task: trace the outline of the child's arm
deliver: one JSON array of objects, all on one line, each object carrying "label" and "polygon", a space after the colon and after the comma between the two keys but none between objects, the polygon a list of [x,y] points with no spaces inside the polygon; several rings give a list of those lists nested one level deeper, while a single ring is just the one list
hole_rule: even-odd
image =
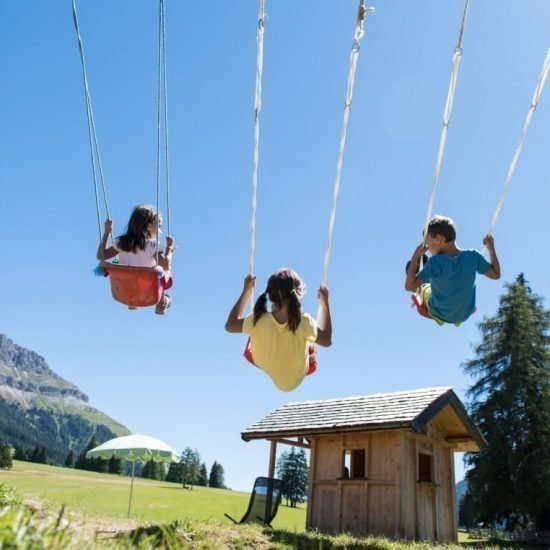
[{"label": "child's arm", "polygon": [[243,291],[235,304],[231,310],[225,325],[226,332],[235,333],[241,333],[243,330],[243,320],[241,316],[251,295],[255,285],[255,278],[253,275],[249,275],[245,278]]},{"label": "child's arm", "polygon": [[321,346],[326,347],[330,347],[332,343],[332,324],[329,305],[329,291],[325,286],[321,286],[318,291],[318,298],[320,303],[321,313],[320,317],[321,317],[323,323],[323,327],[319,326],[318,329],[316,343]]},{"label": "child's arm", "polygon": [[423,283],[417,276],[420,261],[423,256],[427,246],[423,243],[417,247],[414,252],[407,270],[405,285],[405,289],[408,291],[414,291]]},{"label": "child's arm", "polygon": [[174,241],[173,237],[167,235],[166,240],[166,244],[164,253],[159,253],[159,259],[158,263],[165,271],[169,271],[171,268],[172,257],[175,250]]},{"label": "child's arm", "polygon": [[105,229],[104,234],[100,243],[98,247],[97,254],[97,260],[107,260],[112,258],[116,256],[119,252],[112,246],[108,247],[107,244],[112,231],[112,220],[106,218],[105,225]]},{"label": "child's arm", "polygon": [[500,269],[500,264],[495,250],[494,241],[494,237],[488,233],[483,240],[483,244],[487,247],[489,254],[491,266],[484,274],[486,276],[491,279],[496,280],[500,278],[501,274]]}]

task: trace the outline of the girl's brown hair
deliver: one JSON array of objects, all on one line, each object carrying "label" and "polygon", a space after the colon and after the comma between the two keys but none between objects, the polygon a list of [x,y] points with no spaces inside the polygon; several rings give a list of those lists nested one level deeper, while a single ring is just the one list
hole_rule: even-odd
[{"label": "girl's brown hair", "polygon": [[280,307],[284,304],[287,304],[288,312],[288,328],[295,333],[301,321],[302,312],[300,299],[302,298],[305,292],[305,285],[297,273],[291,269],[287,268],[283,268],[278,270],[270,276],[265,293],[261,294],[256,302],[254,309],[254,323],[255,325],[262,315],[267,312],[267,298],[273,303]]},{"label": "girl's brown hair", "polygon": [[138,250],[144,250],[146,245],[146,241],[152,238],[148,229],[149,225],[157,223],[156,217],[157,213],[154,207],[147,205],[137,205],[134,209],[131,215],[127,226],[126,233],[118,237],[118,248],[127,252],[135,252]]}]

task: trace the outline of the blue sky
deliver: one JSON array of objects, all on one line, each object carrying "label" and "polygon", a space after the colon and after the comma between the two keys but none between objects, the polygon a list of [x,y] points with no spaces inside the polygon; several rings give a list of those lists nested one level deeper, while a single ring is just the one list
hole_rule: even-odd
[{"label": "blue sky", "polygon": [[[494,313],[504,285],[523,271],[536,293],[550,297],[547,218],[550,201],[550,94],[547,86],[533,121],[494,236],[504,275],[500,281],[478,280],[478,314],[462,327],[440,327],[415,315],[404,287],[404,265],[419,240],[428,201],[454,47],[463,7],[462,1],[380,2],[367,24],[359,61],[328,280],[334,324],[334,347],[320,352],[318,372],[291,394],[282,393],[241,357],[246,338],[223,332],[226,315],[240,292],[248,264],[252,158],[253,100],[256,48],[256,1],[212,3],[166,0],[173,232],[179,246],[174,262],[173,308],[162,318],[149,310],[130,312],[111,300],[107,281],[93,276],[97,233],[80,66],[69,1],[55,2],[4,0],[0,5],[2,83],[0,89],[2,170],[0,174],[5,242],[12,246],[0,272],[1,333],[45,356],[51,367],[90,396],[91,403],[135,431],[161,438],[179,450],[187,446],[198,449],[209,466],[215,459],[224,464],[228,486],[248,491],[255,476],[267,473],[268,447],[262,442],[243,443],[239,431],[289,401],[332,398],[449,385],[462,397],[470,382],[461,369],[479,338],[477,322]],[[306,311],[316,312],[315,292],[320,280],[357,1],[267,1],[264,82],[257,224],[256,273],[260,289],[275,268],[292,265],[303,277],[310,290],[303,303]],[[549,42],[550,4],[545,0],[472,0],[452,119],[434,212],[453,216],[458,226],[458,246],[480,248],[517,142]],[[79,0],[78,6],[96,122],[116,232],[122,232],[134,204],[155,201],[157,2]],[[457,479],[464,474],[458,460]]]}]

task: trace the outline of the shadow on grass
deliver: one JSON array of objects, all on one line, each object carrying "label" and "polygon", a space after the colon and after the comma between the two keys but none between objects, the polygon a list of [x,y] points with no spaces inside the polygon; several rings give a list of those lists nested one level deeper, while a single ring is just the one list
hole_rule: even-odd
[{"label": "shadow on grass", "polygon": [[342,550],[383,550],[407,548],[409,546],[404,543],[399,543],[395,544],[387,539],[379,539],[371,538],[362,540],[354,537],[346,536],[333,536],[322,534],[316,531],[292,532],[283,530],[271,529],[266,529],[262,532],[271,538],[272,542],[291,546],[293,549],[302,550],[333,550],[337,549]]}]

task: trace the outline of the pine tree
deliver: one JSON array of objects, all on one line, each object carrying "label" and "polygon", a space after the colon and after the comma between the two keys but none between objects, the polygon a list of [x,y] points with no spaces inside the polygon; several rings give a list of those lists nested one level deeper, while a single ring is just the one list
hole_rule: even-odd
[{"label": "pine tree", "polygon": [[182,466],[180,462],[172,462],[169,466],[168,472],[165,480],[168,482],[182,483]]},{"label": "pine tree", "polygon": [[209,477],[208,486],[214,488],[225,488],[224,475],[224,469],[222,465],[214,461],[214,462],[211,468]]},{"label": "pine tree", "polygon": [[181,454],[180,462],[182,466],[182,484],[184,489],[188,483],[193,484],[195,480],[196,474],[196,462],[195,452],[188,446]]},{"label": "pine tree", "polygon": [[293,446],[289,452],[283,452],[279,458],[277,465],[277,474],[282,481],[281,488],[281,493],[291,507],[296,507],[298,502],[304,502],[307,494],[309,472],[305,450],[301,449],[297,452]]},{"label": "pine tree", "polygon": [[160,463],[150,460],[145,463],[141,472],[141,477],[146,478],[162,481],[166,478],[166,472],[164,463]]},{"label": "pine tree", "polygon": [[122,472],[122,460],[117,458],[111,457],[107,463],[108,465],[107,471],[111,474],[121,474]]},{"label": "pine tree", "polygon": [[75,462],[75,455],[73,450],[71,449],[68,454],[65,461],[64,466],[70,468],[74,468]]},{"label": "pine tree", "polygon": [[12,449],[10,445],[9,445],[0,438],[0,468],[4,468],[8,469],[13,467],[12,454]]},{"label": "pine tree", "polygon": [[102,459],[86,459],[86,453],[90,450],[98,446],[99,444],[94,434],[85,449],[81,452],[76,462],[74,468],[79,469],[93,471],[97,471],[98,465],[97,461]]},{"label": "pine tree", "polygon": [[477,520],[489,524],[504,522],[509,529],[532,522],[541,530],[550,530],[550,403],[550,311],[544,308],[541,298],[534,294],[521,274],[513,284],[507,285],[507,292],[501,297],[498,312],[494,317],[486,319],[480,324],[482,341],[475,349],[476,358],[467,362],[463,367],[475,380],[468,393],[472,418],[488,441],[488,448],[482,452],[467,454],[465,459],[470,468],[467,472],[468,490],[465,499]]},{"label": "pine tree", "polygon": [[203,462],[200,466],[198,475],[196,483],[196,485],[201,486],[205,486],[205,488],[208,484],[208,474],[206,464]]}]

